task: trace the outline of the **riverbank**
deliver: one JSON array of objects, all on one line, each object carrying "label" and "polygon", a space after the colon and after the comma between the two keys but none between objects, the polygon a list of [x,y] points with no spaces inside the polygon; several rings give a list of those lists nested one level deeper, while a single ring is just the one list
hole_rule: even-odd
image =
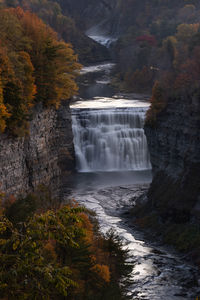
[{"label": "riverbank", "polygon": [[196,265],[200,269],[200,229],[199,225],[193,222],[186,222],[180,219],[182,217],[177,215],[177,219],[171,217],[171,219],[163,219],[159,213],[154,209],[150,208],[147,199],[148,199],[146,195],[142,195],[142,196],[138,198],[134,206],[130,211],[130,225],[135,226],[146,233],[147,238],[152,239],[152,236],[156,241],[160,241],[164,245],[169,245],[175,248],[188,261]]},{"label": "riverbank", "polygon": [[[141,170],[136,163],[132,165],[133,171],[124,171],[118,159],[110,166],[114,161],[113,156],[118,157],[117,151],[126,145],[130,145],[120,160],[124,163],[126,155],[132,153],[133,143],[140,144],[141,139],[138,135],[139,131],[143,131],[143,126],[137,126],[146,114],[136,111],[149,105],[148,100],[150,96],[131,93],[122,93],[110,89],[110,63],[98,66],[85,67],[80,97],[71,103],[75,139],[74,138],[75,150],[78,155],[79,162],[76,166],[80,173],[74,174],[71,184],[66,186],[63,191],[64,200],[74,199],[80,204],[85,206],[95,212],[100,225],[100,230],[105,234],[111,227],[119,236],[129,250],[130,256],[128,263],[134,264],[132,276],[133,283],[129,290],[130,298],[136,300],[188,300],[195,299],[199,292],[198,282],[199,274],[197,268],[189,262],[183,260],[179,254],[169,247],[165,247],[146,237],[144,233],[130,223],[129,212],[136,200],[146,193],[152,180],[150,166],[146,163],[146,170]],[[144,162],[147,156],[140,156],[141,151],[137,148],[131,156],[135,155]],[[116,132],[116,140],[119,140],[119,144],[108,145]],[[95,146],[101,141],[102,151],[93,151]],[[143,142],[144,149],[148,155],[148,149]],[[97,153],[102,154],[97,159]],[[105,172],[98,172],[99,168]],[[109,149],[115,149],[110,152]]]},{"label": "riverbank", "polygon": [[199,288],[197,283],[199,276],[197,268],[193,265],[185,260],[175,251],[171,248],[163,245],[155,241],[154,237],[151,239],[147,238],[145,234],[130,223],[129,211],[137,199],[147,192],[149,185],[147,180],[145,184],[135,179],[135,184],[128,184],[117,182],[112,175],[113,179],[113,186],[108,180],[100,183],[100,177],[97,178],[96,183],[92,181],[92,176],[86,174],[78,174],[78,179],[71,188],[70,195],[68,190],[66,195],[66,199],[73,198],[80,204],[85,206],[95,212],[100,225],[100,229],[104,234],[112,227],[123,241],[125,245],[129,250],[130,257],[128,262],[134,264],[132,276],[133,283],[130,288],[129,293],[132,299],[145,300],[149,299],[158,300],[188,300],[195,299],[199,292]]}]

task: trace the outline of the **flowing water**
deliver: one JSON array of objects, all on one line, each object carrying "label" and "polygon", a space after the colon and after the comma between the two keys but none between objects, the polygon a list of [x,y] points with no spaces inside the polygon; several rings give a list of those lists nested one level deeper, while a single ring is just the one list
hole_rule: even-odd
[{"label": "flowing water", "polygon": [[[109,35],[105,33],[105,31],[101,28],[103,24],[100,24],[93,27],[86,31],[86,35],[97,42],[98,43],[108,48],[110,47],[112,43],[116,42],[118,38],[116,37],[112,37]],[[104,24],[104,21],[103,22]]]},{"label": "flowing water", "polygon": [[75,150],[77,162],[77,169],[82,172],[103,171],[147,170],[151,168],[146,138],[143,127],[145,115],[147,108],[140,108],[118,109],[104,109],[72,110],[72,117],[74,140]]},{"label": "flowing water", "polygon": [[[74,177],[70,188],[71,198],[75,199],[81,204],[95,211],[100,224],[101,231],[105,233],[111,227],[120,235],[130,252],[130,262],[134,263],[132,275],[133,283],[130,287],[129,292],[131,299],[140,300],[172,300],[195,299],[200,293],[197,283],[199,274],[195,267],[185,262],[175,253],[171,250],[163,247],[156,243],[146,241],[142,233],[130,226],[126,216],[131,206],[135,204],[135,199],[146,192],[151,181],[151,167],[146,139],[143,128],[145,114],[149,105],[144,96],[117,94],[109,85],[109,72],[114,64],[107,63],[84,68],[82,72],[81,93],[81,98],[76,98],[71,105],[72,119],[77,166],[77,173]],[[66,198],[69,198],[69,188],[66,188]]]}]

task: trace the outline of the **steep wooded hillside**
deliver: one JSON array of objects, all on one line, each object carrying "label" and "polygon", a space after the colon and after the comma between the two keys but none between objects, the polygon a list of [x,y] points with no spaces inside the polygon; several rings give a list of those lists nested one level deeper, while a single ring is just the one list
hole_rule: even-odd
[{"label": "steep wooded hillside", "polygon": [[[109,54],[106,48],[100,45],[86,36],[84,33],[85,29],[85,26],[74,18],[74,16],[67,1],[63,3],[59,0],[53,1],[45,0],[39,1],[41,0],[12,0],[14,1],[6,0],[2,0],[2,6],[9,7],[14,7],[21,6],[25,10],[30,10],[38,15],[41,19],[52,27],[65,42],[72,44],[75,51],[79,57],[79,61],[84,64],[91,63],[104,60],[109,59]],[[75,2],[77,13],[79,10],[79,3]],[[93,13],[91,18],[88,19],[93,19]]]}]

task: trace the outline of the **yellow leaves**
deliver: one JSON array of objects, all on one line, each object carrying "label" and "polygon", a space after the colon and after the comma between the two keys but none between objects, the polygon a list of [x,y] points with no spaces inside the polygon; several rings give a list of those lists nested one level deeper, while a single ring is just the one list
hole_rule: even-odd
[{"label": "yellow leaves", "polygon": [[0,239],[0,246],[2,246],[6,244],[7,240],[5,239]]},{"label": "yellow leaves", "polygon": [[199,23],[197,24],[182,24],[178,25],[177,29],[176,38],[180,41],[185,43],[189,41],[194,34],[198,32],[199,26],[200,26]]},{"label": "yellow leaves", "polygon": [[82,213],[80,214],[82,222],[79,226],[83,227],[85,231],[85,235],[84,240],[87,242],[85,243],[92,244],[93,242],[93,226],[89,219],[89,217],[84,213]]},{"label": "yellow leaves", "polygon": [[[18,222],[14,222],[11,217],[12,223],[4,215],[11,216],[6,209],[0,217],[0,264],[1,266],[0,275],[2,283],[5,287],[2,297],[26,299],[34,297],[34,299],[59,299],[66,296],[73,300],[75,298],[80,299],[89,291],[92,300],[96,295],[97,292],[99,296],[105,292],[105,287],[108,288],[111,280],[111,271],[113,277],[114,264],[118,261],[117,252],[115,251],[112,258],[108,249],[107,240],[96,231],[96,227],[91,222],[92,214],[87,215],[87,210],[78,206],[75,202],[71,207],[69,205],[60,207],[55,210],[49,210],[44,213],[31,215],[22,222],[18,217]],[[16,214],[20,212],[15,209]],[[87,245],[90,241],[91,245]]]},{"label": "yellow leaves", "polygon": [[0,12],[0,66],[2,79],[0,89],[0,132],[4,132],[6,126],[15,136],[23,136],[29,133],[28,119],[31,107],[34,105],[34,100],[41,102],[47,106],[53,106],[58,109],[62,99],[68,99],[78,92],[78,88],[75,82],[75,78],[79,73],[81,66],[77,61],[77,57],[74,53],[71,45],[59,41],[56,33],[34,14],[29,11],[24,11],[19,7],[15,8],[3,9]]},{"label": "yellow leaves", "polygon": [[2,236],[7,229],[8,229],[12,231],[13,227],[12,228],[12,224],[4,215],[4,210],[2,215],[0,215],[0,233]]},{"label": "yellow leaves", "polygon": [[36,242],[33,242],[32,244],[32,248],[36,248],[37,246]]},{"label": "yellow leaves", "polygon": [[4,222],[0,222],[0,234],[4,233],[6,231],[7,227]]},{"label": "yellow leaves", "polygon": [[15,251],[18,247],[20,243],[19,239],[18,241],[17,239],[13,244],[13,250]]}]

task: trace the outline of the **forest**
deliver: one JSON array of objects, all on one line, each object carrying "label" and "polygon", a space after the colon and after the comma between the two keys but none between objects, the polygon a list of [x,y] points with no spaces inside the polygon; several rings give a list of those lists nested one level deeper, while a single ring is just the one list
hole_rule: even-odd
[{"label": "forest", "polygon": [[152,99],[153,107],[147,118],[152,118],[152,124],[156,114],[165,107],[167,99],[181,99],[184,95],[199,96],[199,82],[200,78],[199,63],[199,58],[200,32],[199,28],[200,20],[200,7],[198,1],[150,1],[141,1],[132,1],[126,2],[120,1],[118,10],[122,11],[118,26],[121,30],[121,34],[119,39],[114,47],[117,63],[115,74],[114,84],[121,85],[122,90],[151,93],[153,86],[153,95]]},{"label": "forest", "polygon": [[111,231],[104,235],[99,232],[98,225],[94,213],[78,206],[75,202],[60,205],[60,201],[52,198],[49,192],[44,186],[40,186],[35,194],[29,194],[25,198],[19,197],[17,200],[14,196],[6,197],[1,193],[0,222],[0,261],[1,265],[0,276],[0,299],[86,299],[90,300],[94,299],[122,299],[125,297],[126,287],[125,283],[119,286],[119,282],[123,276],[128,277],[132,267],[125,262],[128,257],[128,251],[122,248],[123,244],[115,232]]},{"label": "forest", "polygon": [[1,97],[0,126],[2,133],[7,128],[13,135],[22,136],[28,133],[28,121],[30,117],[30,110],[36,103],[40,102],[47,106],[52,106],[59,107],[61,99],[68,99],[77,92],[77,86],[74,80],[80,69],[80,64],[77,63],[77,57],[74,53],[70,45],[63,42],[58,39],[56,33],[41,21],[37,16],[18,7],[19,8],[8,8],[0,10],[1,26],[0,30],[1,34],[0,56],[1,84]]}]

